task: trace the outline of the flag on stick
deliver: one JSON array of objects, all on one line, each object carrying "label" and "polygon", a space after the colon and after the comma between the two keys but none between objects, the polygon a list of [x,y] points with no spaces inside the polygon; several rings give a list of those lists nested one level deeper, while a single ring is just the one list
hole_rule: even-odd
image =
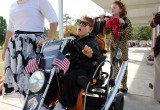
[{"label": "flag on stick", "polygon": [[64,75],[69,68],[70,62],[61,52],[58,52],[58,53],[57,57],[55,57],[52,64],[55,66],[58,66],[60,68],[64,71]]},{"label": "flag on stick", "polygon": [[38,69],[38,62],[37,58],[36,58],[29,60],[29,61],[25,68],[26,73],[32,73]]}]

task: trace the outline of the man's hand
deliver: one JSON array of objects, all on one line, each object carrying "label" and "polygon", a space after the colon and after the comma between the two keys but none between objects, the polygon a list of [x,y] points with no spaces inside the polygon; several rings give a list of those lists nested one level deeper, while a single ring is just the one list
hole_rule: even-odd
[{"label": "man's hand", "polygon": [[4,61],[5,60],[5,56],[6,50],[5,48],[2,53],[2,60]]},{"label": "man's hand", "polygon": [[43,43],[53,40],[51,38],[47,37],[43,42],[42,40],[38,42],[37,47],[40,48],[42,47]]},{"label": "man's hand", "polygon": [[158,13],[152,12],[152,19],[154,19],[156,14]]},{"label": "man's hand", "polygon": [[90,46],[85,45],[84,49],[82,50],[83,54],[84,54],[90,58],[93,56],[93,52],[92,48],[88,47]]}]

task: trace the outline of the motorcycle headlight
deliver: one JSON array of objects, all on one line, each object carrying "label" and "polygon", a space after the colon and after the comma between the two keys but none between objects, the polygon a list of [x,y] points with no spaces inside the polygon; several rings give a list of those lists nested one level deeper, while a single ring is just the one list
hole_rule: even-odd
[{"label": "motorcycle headlight", "polygon": [[29,89],[32,93],[36,93],[41,91],[45,83],[45,77],[44,72],[40,71],[35,71],[37,72],[34,72],[31,76],[29,80]]}]

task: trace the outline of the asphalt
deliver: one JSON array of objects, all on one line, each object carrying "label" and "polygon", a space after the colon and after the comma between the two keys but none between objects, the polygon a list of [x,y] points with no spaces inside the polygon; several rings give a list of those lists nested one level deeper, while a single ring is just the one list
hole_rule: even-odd
[{"label": "asphalt", "polygon": [[[128,74],[128,86],[129,90],[127,94],[125,94],[125,97],[124,110],[160,110],[160,104],[156,101],[153,98],[153,90],[148,87],[149,83],[153,83],[154,74],[153,69],[154,69],[154,65],[147,65],[146,62],[146,58],[148,54],[150,48],[139,48],[133,47],[135,48],[129,48],[129,55]],[[21,110],[21,108],[23,105],[24,100],[22,95],[17,94],[8,94],[8,95],[4,97],[0,96],[0,110]]]}]

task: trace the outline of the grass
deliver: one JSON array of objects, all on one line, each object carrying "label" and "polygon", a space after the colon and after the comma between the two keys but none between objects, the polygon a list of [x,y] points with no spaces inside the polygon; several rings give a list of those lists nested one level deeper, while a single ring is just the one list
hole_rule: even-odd
[{"label": "grass", "polygon": [[2,60],[2,55],[3,49],[0,49],[0,76],[3,76],[4,72],[4,62]]}]

